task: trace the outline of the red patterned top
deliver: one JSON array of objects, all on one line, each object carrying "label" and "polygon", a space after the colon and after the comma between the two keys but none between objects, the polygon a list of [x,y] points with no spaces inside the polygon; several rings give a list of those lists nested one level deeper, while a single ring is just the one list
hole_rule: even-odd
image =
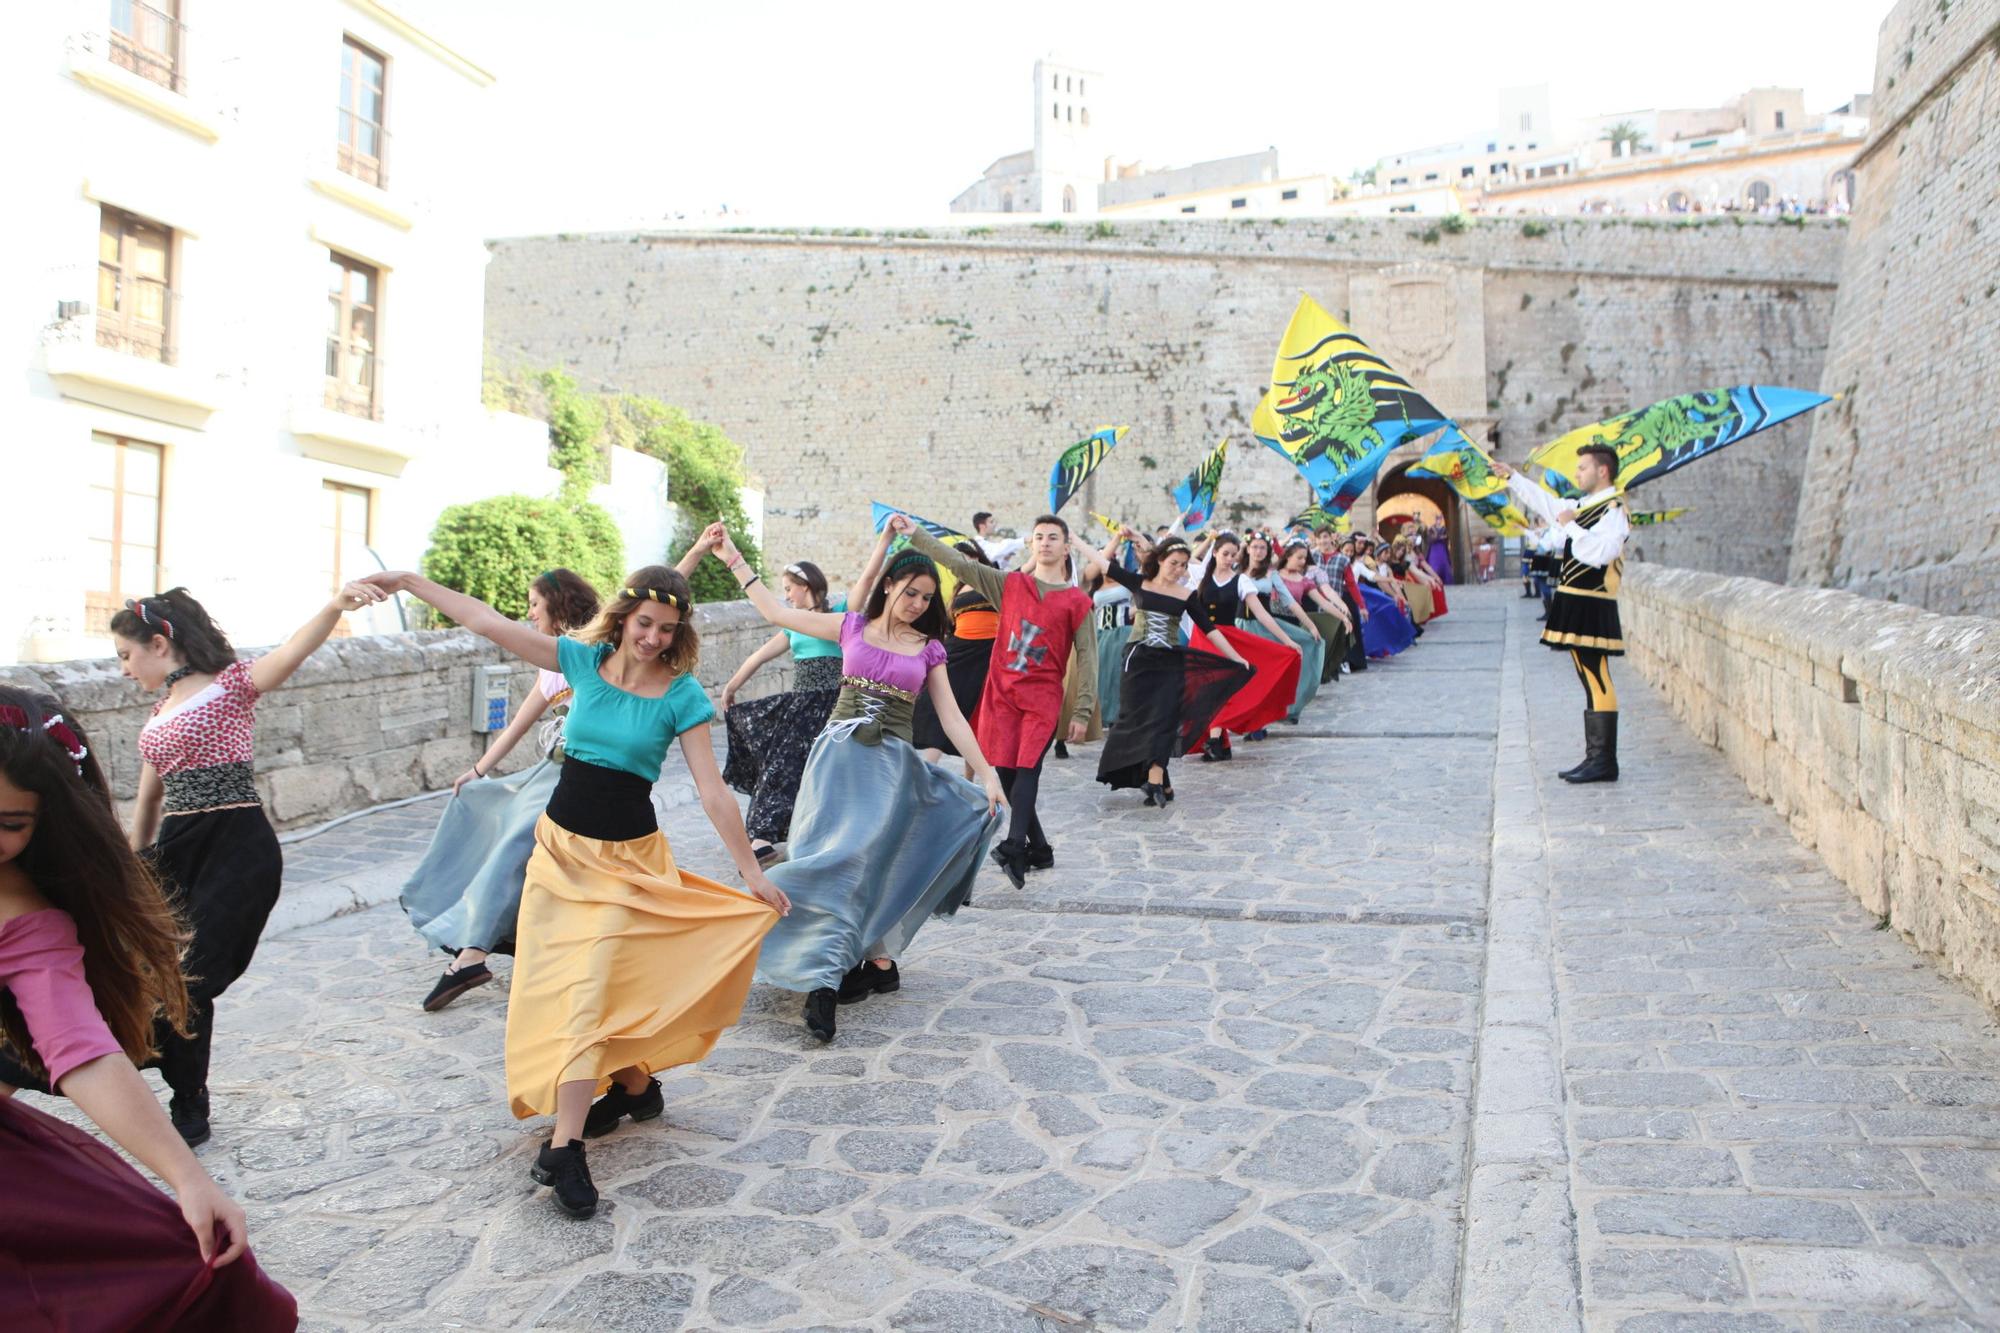
[{"label": "red patterned top", "polygon": [[167,700],[160,700],[139,738],[138,749],[161,777],[166,790],[165,812],[182,813],[258,802],[250,776],[254,752],[254,712],[259,693],[251,677],[251,660],[237,660],[217,675],[212,682],[179,706],[165,712]]}]

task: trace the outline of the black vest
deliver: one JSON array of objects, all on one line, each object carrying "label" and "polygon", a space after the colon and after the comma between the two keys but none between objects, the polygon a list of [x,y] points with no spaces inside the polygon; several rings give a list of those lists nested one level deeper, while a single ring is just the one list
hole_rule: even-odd
[{"label": "black vest", "polygon": [[[1594,566],[1576,559],[1572,550],[1573,542],[1566,540],[1562,552],[1559,587],[1562,592],[1588,596],[1615,597],[1622,579],[1622,554],[1605,566]],[[1576,513],[1576,523],[1587,530],[1592,529],[1615,508],[1622,508],[1622,499],[1615,495]]]}]

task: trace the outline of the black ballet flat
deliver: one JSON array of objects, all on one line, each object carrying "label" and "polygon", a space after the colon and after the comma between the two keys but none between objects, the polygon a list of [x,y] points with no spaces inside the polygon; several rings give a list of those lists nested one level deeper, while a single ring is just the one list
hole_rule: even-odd
[{"label": "black ballet flat", "polygon": [[1171,784],[1163,784],[1161,793],[1165,803],[1170,804],[1176,799],[1176,794],[1174,789]]},{"label": "black ballet flat", "polygon": [[875,994],[892,993],[900,989],[900,974],[894,961],[885,969],[869,960],[865,960],[844,975],[837,993],[837,1003],[843,1005],[860,1002]]},{"label": "black ballet flat", "polygon": [[1166,796],[1164,787],[1160,784],[1148,782],[1142,785],[1145,796],[1143,805],[1150,807],[1156,806],[1163,809],[1168,803],[1169,798]]},{"label": "black ballet flat", "polygon": [[822,1042],[830,1042],[836,1035],[835,1009],[837,1002],[837,992],[834,988],[824,987],[813,990],[807,997],[804,1008],[804,1018],[807,1029]]},{"label": "black ballet flat", "polygon": [[1017,890],[1024,887],[1029,867],[1025,851],[1014,847],[1003,841],[992,848],[989,855],[1012,886]]},{"label": "black ballet flat", "polygon": [[436,1012],[443,1009],[468,990],[491,981],[492,973],[482,961],[447,971],[443,974],[422,1003],[424,1012]]},{"label": "black ballet flat", "polygon": [[760,868],[767,868],[783,859],[783,854],[775,844],[768,844],[760,850],[753,847],[753,852]]},{"label": "black ballet flat", "polygon": [[199,1146],[211,1137],[209,1096],[205,1088],[199,1092],[185,1097],[177,1093],[170,1100],[169,1115],[172,1126],[190,1149]]},{"label": "black ballet flat", "polygon": [[1053,869],[1055,862],[1052,846],[1044,845],[1039,847],[1029,846],[1025,854],[1025,865],[1030,872]]},{"label": "black ballet flat", "polygon": [[1066,742],[1063,740],[1059,739],[1054,742],[1054,758],[1066,760],[1070,757]]}]

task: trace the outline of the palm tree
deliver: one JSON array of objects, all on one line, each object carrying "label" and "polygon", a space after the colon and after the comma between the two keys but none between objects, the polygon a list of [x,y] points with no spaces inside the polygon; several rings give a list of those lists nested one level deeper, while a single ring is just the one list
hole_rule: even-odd
[{"label": "palm tree", "polygon": [[1631,121],[1620,121],[1604,130],[1599,139],[1611,142],[1613,156],[1629,156],[1636,153],[1651,151],[1652,145],[1644,141],[1644,135]]}]

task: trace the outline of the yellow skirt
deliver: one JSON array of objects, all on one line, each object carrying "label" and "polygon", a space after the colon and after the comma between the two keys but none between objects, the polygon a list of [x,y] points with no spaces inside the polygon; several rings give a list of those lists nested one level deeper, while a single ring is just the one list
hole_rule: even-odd
[{"label": "yellow skirt", "polygon": [[1400,587],[1405,597],[1413,623],[1420,625],[1428,621],[1434,615],[1435,605],[1432,589],[1426,584],[1413,579],[1400,581]]},{"label": "yellow skirt", "polygon": [[526,867],[506,1032],[506,1070],[511,1109],[517,1118],[554,1114],[559,1084],[588,1079],[604,1094],[614,1071],[636,1065],[649,1073],[700,1060],[740,1016],[764,936],[779,918],[774,909],[740,891],[677,869],[664,833],[628,841],[604,841],[574,835],[543,816],[535,828],[535,849]]}]

